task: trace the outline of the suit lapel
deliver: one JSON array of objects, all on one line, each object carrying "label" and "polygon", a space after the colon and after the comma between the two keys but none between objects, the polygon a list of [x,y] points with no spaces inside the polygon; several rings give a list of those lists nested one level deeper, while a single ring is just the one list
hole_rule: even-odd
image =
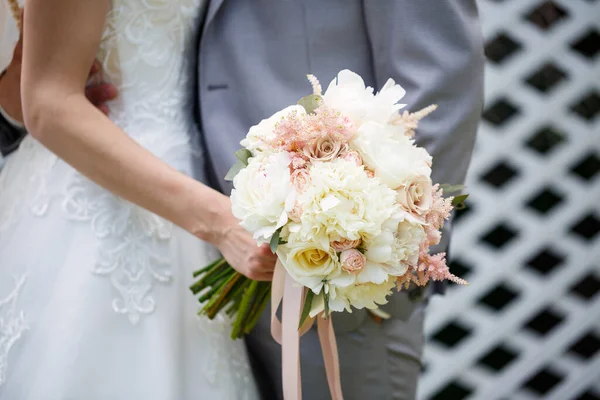
[{"label": "suit lapel", "polygon": [[225,0],[208,0],[208,8],[206,18],[204,25],[204,31],[205,31],[212,21]]}]

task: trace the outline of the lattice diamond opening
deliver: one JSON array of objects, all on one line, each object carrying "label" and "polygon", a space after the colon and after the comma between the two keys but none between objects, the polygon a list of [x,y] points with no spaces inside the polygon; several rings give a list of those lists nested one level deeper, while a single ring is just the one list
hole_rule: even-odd
[{"label": "lattice diamond opening", "polygon": [[553,126],[545,126],[532,135],[526,143],[528,147],[543,156],[547,155],[551,151],[565,141],[566,135]]}]

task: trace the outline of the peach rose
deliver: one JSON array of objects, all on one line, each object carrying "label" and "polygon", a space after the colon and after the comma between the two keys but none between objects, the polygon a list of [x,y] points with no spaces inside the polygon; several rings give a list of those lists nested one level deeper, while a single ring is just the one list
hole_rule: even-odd
[{"label": "peach rose", "polygon": [[307,162],[305,158],[301,155],[297,153],[294,153],[293,157],[292,155],[292,160],[291,165],[294,170],[297,169],[305,168],[307,166]]},{"label": "peach rose", "polygon": [[413,180],[404,184],[397,188],[397,201],[404,210],[412,214],[423,216],[431,209],[433,201],[433,196],[432,183],[430,178],[426,176],[418,176]]},{"label": "peach rose", "polygon": [[348,144],[343,144],[342,142],[333,140],[329,137],[325,136],[320,138],[319,138],[312,143],[308,145],[304,148],[304,153],[310,160],[315,161],[330,161],[337,157],[342,151],[346,150]]},{"label": "peach rose", "polygon": [[301,222],[301,218],[303,210],[302,209],[301,205],[297,202],[296,202],[294,207],[288,214],[288,218],[293,221],[298,223]]},{"label": "peach rose", "polygon": [[352,162],[359,166],[363,165],[363,162],[361,157],[357,151],[352,150],[347,151],[342,157],[344,160]]},{"label": "peach rose", "polygon": [[342,239],[330,242],[331,247],[337,252],[343,252],[343,251],[357,248],[361,243],[361,239],[355,240],[351,240],[344,238],[342,238]]},{"label": "peach rose", "polygon": [[342,266],[342,269],[349,273],[358,274],[364,268],[366,261],[366,257],[359,251],[355,249],[350,249],[342,252],[340,256],[340,262]]},{"label": "peach rose", "polygon": [[310,175],[307,169],[296,169],[291,175],[291,180],[293,185],[298,193],[302,193],[307,189],[310,182]]}]

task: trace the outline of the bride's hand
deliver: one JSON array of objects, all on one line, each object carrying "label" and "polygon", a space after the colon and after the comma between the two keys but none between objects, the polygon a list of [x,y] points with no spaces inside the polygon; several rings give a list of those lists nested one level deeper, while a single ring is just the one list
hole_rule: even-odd
[{"label": "bride's hand", "polygon": [[251,279],[259,281],[271,281],[273,276],[274,267],[278,257],[272,253],[268,245],[257,246],[257,243],[249,233],[239,225],[239,221],[229,212],[230,215],[223,216],[223,223],[220,228],[215,245],[232,267],[242,274]]}]

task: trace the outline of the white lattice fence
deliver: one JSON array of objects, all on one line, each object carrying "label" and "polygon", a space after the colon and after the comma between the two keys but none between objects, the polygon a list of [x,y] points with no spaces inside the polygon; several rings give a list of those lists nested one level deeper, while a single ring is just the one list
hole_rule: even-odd
[{"label": "white lattice fence", "polygon": [[488,59],[486,83],[486,107],[468,180],[469,208],[458,216],[451,251],[454,271],[465,276],[472,284],[466,288],[452,287],[447,296],[431,301],[426,329],[429,338],[419,396],[423,399],[526,399],[587,400],[600,399],[600,0],[479,0]]}]

